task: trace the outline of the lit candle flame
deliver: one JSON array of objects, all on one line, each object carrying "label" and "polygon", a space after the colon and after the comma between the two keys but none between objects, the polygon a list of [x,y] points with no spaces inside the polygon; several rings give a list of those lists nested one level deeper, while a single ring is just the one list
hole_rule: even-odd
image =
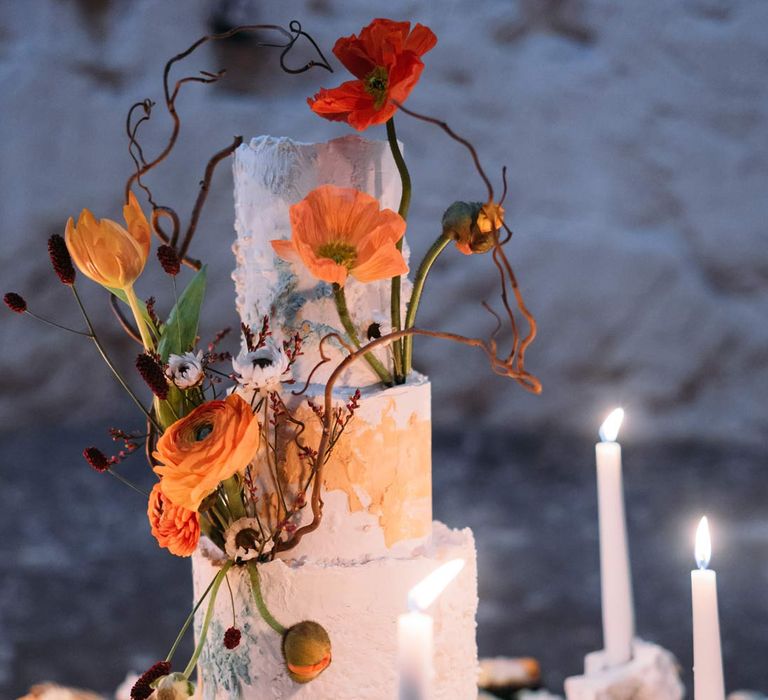
[{"label": "lit candle flame", "polygon": [[599,430],[599,435],[602,442],[615,442],[618,436],[619,430],[624,418],[624,412],[623,408],[616,408],[606,417]]},{"label": "lit candle flame", "polygon": [[431,605],[463,568],[465,564],[464,559],[454,559],[439,567],[411,589],[408,595],[408,609],[413,612],[423,612]]},{"label": "lit candle flame", "polygon": [[695,558],[699,569],[707,569],[711,558],[711,540],[707,517],[702,517],[696,532],[695,545]]}]

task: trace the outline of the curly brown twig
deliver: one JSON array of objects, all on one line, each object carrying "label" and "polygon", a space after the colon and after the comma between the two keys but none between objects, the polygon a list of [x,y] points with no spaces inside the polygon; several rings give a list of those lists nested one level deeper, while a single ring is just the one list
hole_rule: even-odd
[{"label": "curly brown twig", "polygon": [[291,392],[295,396],[300,396],[306,393],[316,372],[324,365],[331,361],[333,358],[326,356],[324,347],[325,343],[331,340],[335,340],[350,354],[354,352],[355,348],[344,340],[338,333],[332,332],[322,337],[319,343],[318,348],[321,359],[311,370],[304,385],[301,390]]},{"label": "curly brown twig", "polygon": [[[142,181],[142,177],[165,160],[174,148],[181,130],[181,119],[177,110],[176,101],[182,87],[189,83],[211,84],[221,79],[225,73],[223,69],[217,72],[201,71],[200,76],[188,76],[178,79],[171,90],[170,83],[170,74],[175,64],[184,59],[205,43],[229,38],[243,32],[258,31],[276,31],[287,40],[283,43],[257,42],[259,46],[275,47],[283,49],[280,55],[280,66],[286,72],[292,74],[302,73],[314,67],[324,68],[332,72],[332,68],[312,37],[305,33],[298,22],[292,20],[288,29],[272,24],[242,25],[222,33],[203,36],[184,51],[174,56],[166,63],[163,73],[163,90],[167,111],[172,121],[172,128],[167,143],[152,160],[147,161],[136,136],[139,126],[150,118],[153,104],[149,99],[136,103],[130,108],[126,122],[126,130],[129,140],[129,153],[134,163],[135,169],[128,178],[124,190],[124,198],[127,203],[132,184],[137,183],[146,194],[153,210],[160,208],[153,199],[151,191]],[[197,226],[202,206],[207,196],[208,187],[216,164],[233,152],[235,148],[231,147],[213,155],[206,168],[206,176],[203,181],[190,222],[179,252],[182,262],[195,269],[199,269],[201,265],[199,261],[189,258],[186,254]],[[291,68],[286,65],[285,58],[301,36],[306,38],[316,50],[320,60],[310,60],[300,68]],[[174,231],[169,235],[159,227],[158,220],[153,214],[153,230],[164,243],[176,246],[180,232],[178,217],[174,217]],[[144,108],[144,115],[133,125],[133,113],[140,107]],[[161,207],[167,212],[172,211],[167,207]]]},{"label": "curly brown twig", "polygon": [[312,521],[296,530],[290,539],[276,543],[275,548],[276,552],[289,550],[297,546],[301,539],[318,528],[322,519],[323,504],[322,495],[323,471],[331,437],[333,413],[333,387],[343,373],[350,365],[359,360],[367,353],[390,344],[396,340],[413,335],[453,341],[467,346],[480,348],[489,360],[492,370],[497,374],[514,379],[527,390],[537,394],[541,392],[541,383],[536,377],[525,371],[521,371],[515,362],[498,357],[495,341],[465,336],[459,334],[415,328],[411,328],[394,332],[372,341],[351,353],[340,362],[331,374],[326,384],[324,394],[324,407],[323,430],[311,480],[312,494],[310,503],[312,511]]},{"label": "curly brown twig", "polygon": [[206,167],[205,172],[185,236],[178,252],[179,255],[183,260],[186,256],[187,250],[195,233],[201,212],[207,198],[211,182],[215,169],[219,162],[230,156],[243,142],[243,136],[236,136],[230,145],[214,154],[210,159]]},{"label": "curly brown twig", "polygon": [[494,192],[492,184],[481,164],[476,150],[472,143],[463,137],[459,136],[446,122],[437,118],[418,113],[405,107],[398,101],[392,100],[399,110],[412,117],[438,126],[454,140],[464,146],[470,153],[477,171],[484,182],[488,192],[488,203],[494,200]]}]

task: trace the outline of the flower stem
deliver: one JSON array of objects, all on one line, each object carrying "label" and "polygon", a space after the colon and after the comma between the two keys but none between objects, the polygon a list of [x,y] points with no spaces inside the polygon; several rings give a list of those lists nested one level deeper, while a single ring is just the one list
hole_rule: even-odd
[{"label": "flower stem", "polygon": [[265,622],[280,635],[284,635],[287,629],[276,620],[269,611],[262,596],[260,575],[258,569],[258,564],[252,560],[247,563],[253,591],[254,600],[258,610]]},{"label": "flower stem", "polygon": [[[340,320],[349,338],[358,350],[361,346],[358,336],[350,315],[343,286],[335,283],[333,285],[334,297]],[[371,353],[365,353],[364,358],[379,377],[384,384],[392,385],[392,377],[388,371],[380,361]]]},{"label": "flower stem", "polygon": [[23,312],[38,321],[59,329],[83,336],[88,337],[92,337],[91,333],[77,330],[68,327],[57,323],[53,321],[40,316],[39,316],[28,309]]},{"label": "flower stem", "polygon": [[158,431],[162,432],[162,429],[152,414],[147,410],[139,399],[127,384],[107,354],[106,351],[98,337],[77,291],[73,284],[71,288],[78,305],[88,328],[92,339],[103,359],[123,388],[133,400],[142,412],[154,426]]},{"label": "flower stem", "polygon": [[218,573],[217,573],[199,599],[188,616],[183,625],[165,659],[165,661],[171,661],[183,637],[193,620],[196,613],[208,595],[215,583]]},{"label": "flower stem", "polygon": [[152,352],[155,348],[154,342],[148,328],[138,303],[138,299],[132,285],[124,289],[128,303],[134,316],[135,320],[145,348],[148,352]]},{"label": "flower stem", "polygon": [[120,474],[111,468],[106,471],[119,481],[145,497],[149,499],[149,494],[145,491],[140,488]]},{"label": "flower stem", "polygon": [[[415,324],[416,316],[427,277],[435,261],[452,240],[445,234],[441,234],[426,253],[420,264],[414,280],[413,290],[408,305],[405,322],[405,329],[412,328]],[[410,372],[412,365],[413,335],[404,338],[404,367],[406,375]]]},{"label": "flower stem", "polygon": [[245,510],[241,495],[240,486],[235,475],[222,482],[228,508],[232,516],[235,520],[245,517]]},{"label": "flower stem", "polygon": [[209,626],[212,618],[218,590],[228,571],[234,562],[229,559],[222,567],[215,577],[210,589],[210,598],[201,629],[199,639],[192,656],[183,673],[188,680],[196,666],[206,640]]},{"label": "flower stem", "polygon": [[[398,143],[394,121],[394,116],[386,122],[386,128],[389,145],[400,176],[402,185],[401,198],[398,213],[403,219],[407,220],[412,190],[411,180],[409,172]],[[401,276],[392,277],[391,288],[391,313],[393,331],[401,331]],[[404,367],[405,357],[401,339],[393,342],[393,352],[395,372],[395,381],[399,384],[404,382],[407,371]],[[402,252],[404,237],[397,242],[397,249]]]}]

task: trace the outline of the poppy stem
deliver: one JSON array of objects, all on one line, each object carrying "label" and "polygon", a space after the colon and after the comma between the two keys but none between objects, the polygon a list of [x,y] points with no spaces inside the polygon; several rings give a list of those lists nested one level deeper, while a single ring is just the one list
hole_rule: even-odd
[{"label": "poppy stem", "polygon": [[203,647],[206,641],[208,630],[213,614],[216,599],[219,588],[227,573],[234,562],[230,560],[225,563],[217,574],[210,590],[210,598],[201,629],[199,639],[192,656],[183,673],[184,677],[189,679],[196,666]]},{"label": "poppy stem", "polygon": [[164,660],[170,663],[183,637],[193,620],[195,614],[206,598],[214,585],[218,574],[211,581],[208,586],[194,606],[184,623],[173,644],[168,654]]},{"label": "poppy stem", "polygon": [[[334,297],[340,320],[349,338],[356,348],[360,349],[361,345],[347,305],[344,287],[334,282],[333,287]],[[385,385],[391,386],[393,382],[390,373],[373,353],[365,353],[364,358]]]},{"label": "poppy stem", "polygon": [[[389,145],[401,179],[402,188],[401,197],[398,213],[403,219],[407,220],[411,197],[412,188],[410,175],[398,143],[394,120],[394,116],[386,122],[386,128]],[[401,276],[392,277],[391,288],[391,319],[393,330],[398,331],[402,329],[401,308]],[[396,340],[393,344],[393,350],[395,377],[395,383],[400,384],[405,382],[408,370],[405,365],[406,357],[402,341]],[[404,240],[404,236],[396,244],[398,250],[402,251]]]},{"label": "poppy stem", "polygon": [[287,629],[274,618],[268,609],[262,595],[261,586],[261,581],[257,562],[255,560],[248,561],[247,566],[252,586],[254,601],[258,610],[265,622],[281,636],[285,634]]},{"label": "poppy stem", "polygon": [[[425,255],[420,264],[415,277],[413,289],[407,310],[405,321],[405,329],[412,328],[415,324],[416,316],[427,277],[435,261],[451,241],[443,232],[436,240]],[[406,376],[411,371],[412,365],[413,335],[409,335],[403,339],[404,349],[404,368]]]}]

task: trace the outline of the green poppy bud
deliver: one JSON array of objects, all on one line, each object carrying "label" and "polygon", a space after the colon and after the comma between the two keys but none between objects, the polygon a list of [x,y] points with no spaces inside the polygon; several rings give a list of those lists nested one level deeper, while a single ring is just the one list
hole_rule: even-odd
[{"label": "green poppy bud", "polygon": [[497,239],[497,233],[503,222],[504,209],[495,203],[467,202],[460,202],[456,201],[447,209],[442,218],[443,234],[455,241],[459,251],[467,255],[489,252],[494,246]]},{"label": "green poppy bud", "polygon": [[327,632],[321,625],[313,621],[303,621],[289,628],[283,636],[282,650],[288,672],[291,678],[298,683],[307,683],[315,678],[331,664],[331,642]]},{"label": "green poppy bud", "polygon": [[187,700],[195,695],[195,685],[185,677],[183,673],[177,672],[162,677],[153,684],[155,688],[155,695],[158,700]]}]

